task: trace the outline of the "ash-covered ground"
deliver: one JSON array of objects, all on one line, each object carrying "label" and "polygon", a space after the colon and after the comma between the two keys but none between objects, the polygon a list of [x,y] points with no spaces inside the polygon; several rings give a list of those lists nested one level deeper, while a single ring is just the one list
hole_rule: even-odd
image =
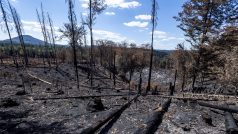
[{"label": "ash-covered ground", "polygon": [[[31,67],[26,70],[18,70],[14,67],[6,66],[0,66],[0,133],[7,134],[17,133],[21,134],[28,133],[73,133],[71,134],[79,133],[86,128],[107,117],[113,111],[119,108],[135,96],[138,91],[132,90],[130,95],[128,95],[128,84],[117,78],[115,90],[113,87],[113,80],[109,78],[109,73],[102,68],[98,67],[94,78],[94,89],[90,89],[90,82],[87,77],[87,73],[80,70],[79,79],[80,77],[80,87],[78,90],[74,77],[74,70],[70,65],[62,64],[59,71],[52,69],[40,67]],[[225,133],[225,129],[223,112],[201,107],[196,104],[177,100],[173,100],[168,110],[165,114],[163,120],[156,133],[175,134],[221,134]],[[129,134],[133,133],[139,128],[144,125],[155,109],[158,109],[167,100],[156,96],[140,96],[137,100],[132,102],[130,106],[116,119],[112,120],[109,124],[104,125],[97,133],[122,134]],[[153,81],[158,82],[158,85],[163,85],[163,91],[168,91],[169,86],[168,82],[174,78],[169,71],[163,70],[157,72],[153,72]],[[95,102],[95,98],[86,98],[82,99],[72,98],[65,98],[70,97],[94,95],[117,95],[124,95],[125,96],[101,97],[99,103],[104,105],[99,108],[92,107]],[[30,74],[48,82],[46,83],[31,77],[28,75]],[[143,81],[147,81],[146,70],[143,73]],[[135,74],[133,78],[134,82],[138,80],[139,75]],[[21,94],[25,86],[27,94]],[[168,92],[161,92],[160,94],[168,95]],[[58,97],[63,99],[46,99]],[[46,98],[43,100],[39,99]]]}]

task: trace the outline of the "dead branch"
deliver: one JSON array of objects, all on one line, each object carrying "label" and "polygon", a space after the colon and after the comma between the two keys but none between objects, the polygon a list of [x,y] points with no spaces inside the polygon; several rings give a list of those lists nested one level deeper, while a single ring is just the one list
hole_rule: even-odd
[{"label": "dead branch", "polygon": [[29,76],[40,81],[50,85],[52,85],[52,83],[42,79],[29,73],[27,73]]}]

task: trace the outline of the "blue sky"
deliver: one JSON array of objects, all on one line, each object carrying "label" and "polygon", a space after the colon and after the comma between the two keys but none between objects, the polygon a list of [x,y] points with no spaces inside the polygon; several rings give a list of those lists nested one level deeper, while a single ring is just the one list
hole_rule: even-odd
[{"label": "blue sky", "polygon": [[[126,41],[131,42],[138,44],[146,43],[150,43],[151,39],[151,27],[150,20],[151,4],[151,0],[105,0],[107,5],[107,9],[97,17],[96,23],[94,26],[94,33],[95,39],[105,39],[112,40],[118,42]],[[40,4],[42,1],[45,11],[49,12],[54,22],[55,27],[57,35],[61,35],[57,30],[64,25],[63,24],[68,22],[67,13],[67,6],[64,0],[9,0],[17,10],[21,18],[24,28],[24,34],[31,35],[36,38],[43,39],[40,28],[36,15],[36,8],[40,9]],[[174,49],[178,43],[184,42],[184,38],[183,33],[177,26],[178,22],[173,19],[173,16],[175,16],[183,9],[181,7],[186,0],[157,0],[159,5],[158,16],[158,25],[155,32],[155,48],[160,49],[167,50]],[[78,17],[78,23],[80,23],[80,17],[81,13],[85,18],[88,10],[87,5],[88,0],[75,0],[75,7],[76,13]],[[7,34],[0,31],[0,40],[8,38]],[[62,44],[66,44],[66,40],[56,42]]]}]

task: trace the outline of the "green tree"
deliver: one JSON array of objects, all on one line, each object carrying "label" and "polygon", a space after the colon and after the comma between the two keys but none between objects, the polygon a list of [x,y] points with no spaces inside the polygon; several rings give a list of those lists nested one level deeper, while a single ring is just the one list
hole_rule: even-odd
[{"label": "green tree", "polygon": [[183,5],[183,9],[178,15],[178,16],[174,18],[181,23],[177,26],[184,31],[187,38],[186,40],[192,45],[193,49],[193,58],[194,60],[192,76],[192,87],[195,88],[195,84],[198,77],[202,77],[206,74],[207,68],[208,68],[210,64],[207,64],[208,59],[207,52],[204,53],[204,51],[214,37],[218,36],[220,30],[225,23],[227,19],[228,16],[231,15],[231,12],[226,12],[231,6],[230,2],[234,2],[236,0],[225,0],[221,1],[205,0],[190,0]]}]

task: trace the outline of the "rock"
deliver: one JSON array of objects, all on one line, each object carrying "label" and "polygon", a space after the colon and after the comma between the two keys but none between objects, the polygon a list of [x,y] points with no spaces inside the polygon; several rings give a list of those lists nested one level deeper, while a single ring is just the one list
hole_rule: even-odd
[{"label": "rock", "polygon": [[10,99],[12,98],[8,98],[6,99],[1,101],[1,105],[0,106],[7,108],[10,107],[19,106],[20,105],[17,101]]},{"label": "rock", "polygon": [[96,98],[92,100],[87,104],[86,110],[93,112],[102,111],[105,109],[105,108],[101,100],[101,98]]},{"label": "rock", "polygon": [[25,90],[20,90],[22,91],[19,91],[15,94],[18,95],[20,96],[21,95],[26,95],[27,94]]}]

